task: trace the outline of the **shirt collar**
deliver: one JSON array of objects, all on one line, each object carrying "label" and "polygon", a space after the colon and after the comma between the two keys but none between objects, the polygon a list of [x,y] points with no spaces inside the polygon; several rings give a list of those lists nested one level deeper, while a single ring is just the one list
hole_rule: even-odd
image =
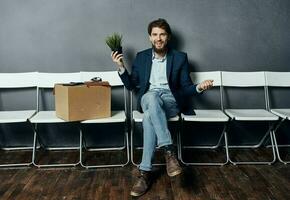
[{"label": "shirt collar", "polygon": [[167,55],[167,53],[163,56],[165,57],[160,58],[156,58],[155,55],[155,53],[153,49],[152,50],[152,60],[157,59],[161,61],[162,62],[166,59]]}]

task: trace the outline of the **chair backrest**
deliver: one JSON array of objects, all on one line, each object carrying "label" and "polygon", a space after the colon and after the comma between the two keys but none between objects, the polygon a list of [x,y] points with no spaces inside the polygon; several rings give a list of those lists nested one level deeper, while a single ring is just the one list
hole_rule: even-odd
[{"label": "chair backrest", "polygon": [[10,92],[5,92],[1,90],[1,95],[0,104],[1,110],[16,110],[31,109],[35,109],[35,105],[36,101],[35,96],[37,84],[37,78],[38,72],[26,72],[22,73],[0,73],[0,88],[4,90],[8,90]]},{"label": "chair backrest", "polygon": [[107,81],[109,82],[111,86],[123,86],[123,83],[120,78],[117,71],[106,71],[92,72],[80,71],[81,81],[89,81],[93,78],[95,77],[99,77],[103,80],[101,81]]},{"label": "chair backrest", "polygon": [[191,79],[194,84],[198,84],[205,80],[214,80],[213,85],[215,87],[219,87],[219,90],[217,95],[217,90],[213,89],[206,91],[203,95],[197,96],[195,96],[192,103],[195,109],[223,109],[221,85],[221,71],[209,71],[207,72],[191,72],[190,75]]},{"label": "chair backrest", "polygon": [[80,74],[79,72],[69,73],[41,73],[43,72],[39,73],[38,74],[37,86],[40,88],[54,88],[54,85],[57,83],[66,83],[75,82],[79,82],[81,81]]},{"label": "chair backrest", "polygon": [[289,108],[290,105],[289,100],[290,77],[290,72],[270,72],[268,70],[265,74],[267,88],[267,92],[268,106],[270,109],[275,108]]},{"label": "chair backrest", "polygon": [[239,87],[260,87],[265,86],[265,76],[263,71],[253,72],[233,72],[223,71],[222,74],[222,86]]},{"label": "chair backrest", "polygon": [[268,86],[275,87],[290,87],[290,72],[272,72],[266,71],[268,72],[265,72],[266,81],[266,85]]},{"label": "chair backrest", "polygon": [[214,86],[221,86],[221,72],[219,71],[209,71],[207,72],[191,72],[190,75],[191,79],[193,82],[193,83],[197,84],[205,80],[214,80]]},{"label": "chair backrest", "polygon": [[[80,74],[79,72],[69,73],[48,73],[40,72],[39,74],[38,72],[37,85],[38,90],[37,99],[37,111],[42,110],[49,110],[54,109],[54,102],[52,92],[51,88],[52,89],[53,89],[55,84],[58,83],[62,83],[79,82],[81,81]],[[44,89],[49,89],[49,92],[45,92],[48,91]],[[40,106],[40,103],[42,103],[42,106]],[[39,108],[43,107],[43,109]],[[46,96],[49,95],[49,97]]]},{"label": "chair backrest", "polygon": [[[229,103],[230,107],[243,108],[261,108],[262,104],[261,102],[262,98],[259,96],[264,96],[263,102],[263,108],[268,108],[268,104],[265,86],[266,85],[265,78],[265,71],[249,72],[234,72],[222,71],[221,75],[223,91],[223,99]],[[242,89],[235,89],[230,96],[231,89],[230,88],[226,90],[225,87],[238,87]],[[263,87],[263,91],[257,89],[257,87]],[[225,94],[227,91],[228,95],[226,97]],[[235,102],[237,105],[233,106]],[[263,94],[259,93],[263,92]]]},{"label": "chair backrest", "polygon": [[27,72],[23,73],[0,73],[0,88],[21,88],[36,87],[37,85],[37,78],[38,72]]}]

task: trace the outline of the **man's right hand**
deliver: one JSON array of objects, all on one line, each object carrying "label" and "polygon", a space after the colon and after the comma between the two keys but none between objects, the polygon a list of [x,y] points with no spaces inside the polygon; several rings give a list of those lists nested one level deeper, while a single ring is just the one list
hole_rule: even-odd
[{"label": "man's right hand", "polygon": [[117,53],[119,52],[115,51],[111,53],[111,57],[113,62],[117,64],[118,69],[123,68],[124,68],[123,58],[123,54],[119,54]]}]

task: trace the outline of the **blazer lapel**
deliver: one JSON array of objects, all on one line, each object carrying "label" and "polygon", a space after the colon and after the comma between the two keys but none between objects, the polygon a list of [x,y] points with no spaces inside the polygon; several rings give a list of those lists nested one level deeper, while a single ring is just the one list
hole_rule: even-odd
[{"label": "blazer lapel", "polygon": [[146,86],[149,84],[149,80],[151,72],[152,62],[152,49],[151,49],[147,52],[146,56],[147,54],[147,58],[144,60],[146,60],[145,63],[145,75],[144,73],[145,79],[144,78]]}]

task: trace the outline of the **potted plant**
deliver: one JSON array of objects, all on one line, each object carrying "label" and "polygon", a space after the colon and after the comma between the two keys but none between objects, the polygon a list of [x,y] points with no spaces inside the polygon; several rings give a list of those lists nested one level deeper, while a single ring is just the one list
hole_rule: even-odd
[{"label": "potted plant", "polygon": [[118,54],[121,54],[122,52],[122,35],[118,33],[114,33],[110,36],[107,36],[105,42],[106,40],[106,43],[110,48],[112,51],[118,51]]}]

